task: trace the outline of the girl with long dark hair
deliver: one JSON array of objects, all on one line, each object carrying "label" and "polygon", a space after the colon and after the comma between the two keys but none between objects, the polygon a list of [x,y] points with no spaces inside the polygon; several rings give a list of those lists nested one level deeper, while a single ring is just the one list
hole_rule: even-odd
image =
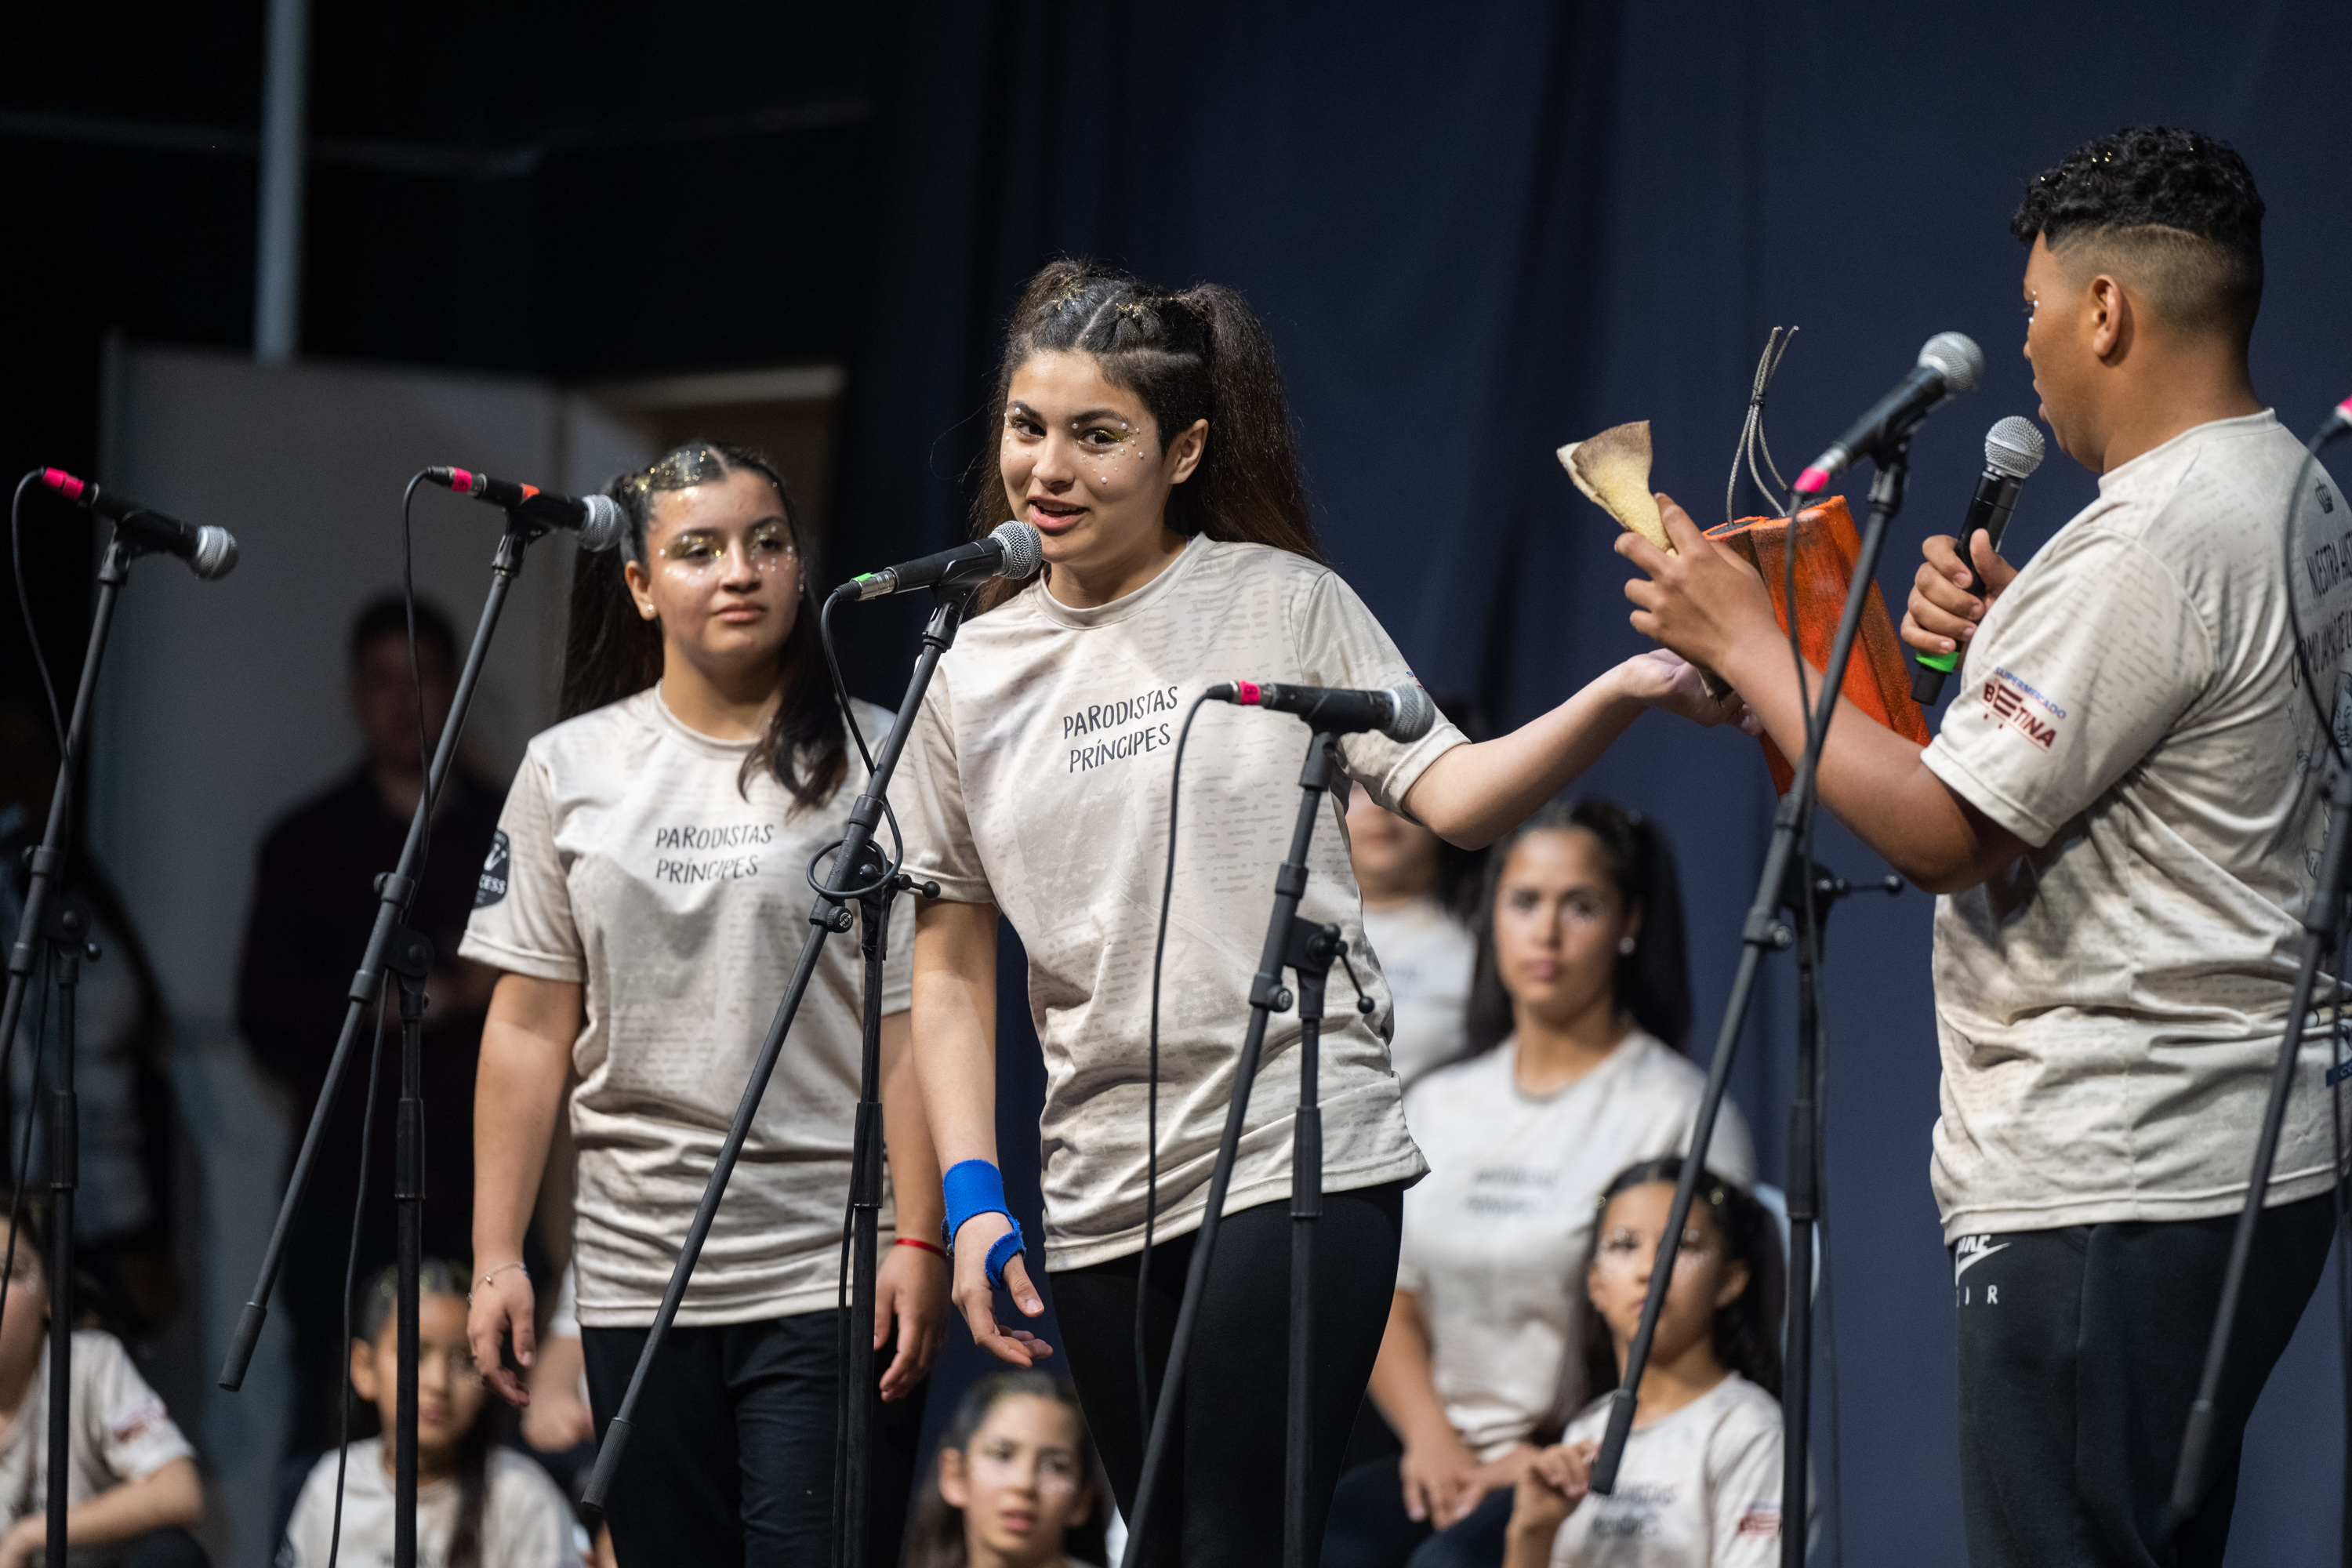
[{"label": "girl with long dark hair", "polygon": [[[501,970],[485,1033],[478,1100],[472,1352],[485,1379],[511,1404],[529,1400],[502,1351],[531,1363],[535,1297],[521,1249],[567,1081],[577,1163],[573,1249],[583,1354],[600,1437],[623,1394],[751,1067],[808,933],[810,858],[840,837],[863,774],[829,683],[792,503],[772,464],[748,448],[695,443],[614,485],[630,524],[620,553],[582,556],[575,576],[561,724],[532,741],[509,795],[461,952]],[[814,1565],[830,1562],[840,1322],[836,1291],[860,1059],[863,968],[855,942],[834,942],[823,955],[645,1397],[605,1514],[621,1557],[638,1563]],[[910,920],[901,910],[882,1002],[883,1098],[899,1244],[885,1247],[874,1322],[845,1325],[885,1344],[870,1489],[872,1563],[894,1563],[920,1422],[920,1394],[945,1303],[938,1177],[906,1047]],[[858,704],[857,721],[877,744],[890,716]]]},{"label": "girl with long dark hair", "polygon": [[[980,531],[1018,515],[1045,536],[1040,578],[1000,590],[942,662],[909,746],[899,805],[912,870],[940,888],[918,913],[915,1023],[924,1095],[949,1179],[955,1300],[980,1344],[1017,1365],[1046,1352],[1025,1330],[1000,1325],[992,1296],[1001,1278],[1020,1321],[1045,1310],[996,1173],[993,1033],[999,911],[1022,937],[1048,1079],[1043,1120],[1045,1252],[1065,1350],[1119,1500],[1131,1509],[1141,1473],[1146,1386],[1157,1388],[1229,1098],[1276,868],[1286,853],[1307,732],[1295,721],[1216,705],[1193,726],[1153,1053],[1153,958],[1168,843],[1170,752],[1188,706],[1211,683],[1235,679],[1380,689],[1414,679],[1394,645],[1343,581],[1320,562],[1272,344],[1238,294],[1213,284],[1172,293],[1085,261],[1058,261],[1032,279],[1010,321],[972,521]],[[1152,1560],[1237,1565],[1276,1562],[1281,1553],[1290,1138],[1297,1082],[1296,1016],[1276,1016],[1255,1083],[1171,1457],[1149,1527]],[[1386,1055],[1388,994],[1361,942],[1359,901],[1335,803],[1316,841],[1301,915],[1342,926],[1375,1006],[1370,1018],[1337,1005],[1320,1048],[1326,1197],[1318,1234],[1311,1539],[1317,1539],[1378,1341],[1393,1274],[1402,1188],[1422,1173]],[[1617,667],[1528,727],[1478,746],[1447,722],[1410,744],[1362,733],[1340,742],[1347,776],[1452,841],[1476,846],[1509,828],[1576,775],[1648,705],[1720,722],[1738,705],[1707,700],[1688,666],[1643,657]],[[1139,1264],[1156,1198],[1148,1285]]]},{"label": "girl with long dark hair", "polygon": [[1107,1562],[1106,1528],[1110,1506],[1081,1408],[1067,1384],[1039,1373],[1004,1372],[982,1378],[969,1388],[940,1439],[932,1475],[917,1502],[903,1568],[1093,1568]]},{"label": "girl with long dark hair", "polygon": [[1608,1422],[1607,1394],[1619,1387],[1684,1160],[1671,1155],[1620,1172],[1604,1191],[1582,1284],[1588,1302],[1578,1379],[1562,1378],[1557,1416],[1590,1401],[1521,1472],[1508,1524],[1503,1568],[1767,1568],[1779,1562],[1782,1485],[1780,1316],[1784,1259],[1777,1221],[1748,1191],[1710,1171],[1702,1179],[1686,1225],[1636,1400],[1633,1428],[1612,1495],[1590,1497],[1586,1479]]},{"label": "girl with long dark hair", "polygon": [[[466,1336],[468,1272],[465,1264],[427,1258],[420,1268],[418,1394],[418,1559],[447,1568],[568,1568],[579,1561],[571,1504],[544,1470],[523,1455],[496,1444],[483,1384],[472,1363]],[[278,1561],[282,1568],[323,1568],[331,1560],[357,1563],[389,1562],[394,1550],[398,1269],[385,1268],[362,1290],[348,1369],[352,1390],[375,1410],[381,1434],[320,1458],[302,1488]]]},{"label": "girl with long dark hair", "polygon": [[[1628,1163],[1685,1146],[1703,1085],[1700,1071],[1681,1054],[1691,1015],[1677,878],[1669,844],[1655,825],[1603,799],[1549,805],[1495,848],[1478,930],[1469,1029],[1476,1055],[1419,1080],[1404,1107],[1432,1173],[1404,1199],[1402,1258],[1370,1394],[1403,1444],[1401,1458],[1363,1462],[1346,1475],[1323,1561],[1330,1568],[1490,1568],[1500,1555],[1514,1487],[1535,1457],[1562,1380],[1580,1402],[1582,1290],[1577,1271],[1591,1236],[1594,1195]],[[1727,1107],[1713,1143],[1712,1163],[1742,1180],[1753,1179],[1753,1152],[1737,1108]]]}]

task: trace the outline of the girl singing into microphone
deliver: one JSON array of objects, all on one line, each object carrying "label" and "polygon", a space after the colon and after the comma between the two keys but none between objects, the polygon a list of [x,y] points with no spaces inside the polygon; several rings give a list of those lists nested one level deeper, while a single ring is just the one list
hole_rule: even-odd
[{"label": "girl singing into microphone", "polygon": [[[1000,1325],[993,1291],[1001,1280],[1020,1320],[1044,1312],[994,1169],[995,934],[1000,910],[1023,939],[1048,1084],[1041,1126],[1048,1268],[1068,1362],[1122,1507],[1133,1510],[1144,1450],[1143,1377],[1157,1391],[1234,1075],[1277,865],[1286,858],[1307,731],[1291,720],[1212,704],[1193,725],[1159,1016],[1157,1209],[1145,1310],[1148,1367],[1135,1364],[1139,1256],[1144,1248],[1152,958],[1168,840],[1169,762],[1184,710],[1207,685],[1235,679],[1380,689],[1414,679],[1391,640],[1318,553],[1271,342],[1239,295],[1212,284],[1171,294],[1085,261],[1056,261],[1032,279],[1012,318],[990,418],[997,447],[972,513],[979,531],[1020,516],[1044,534],[1045,569],[965,627],[929,692],[897,794],[911,870],[940,886],[917,916],[914,1050],[947,1184],[955,1300],[979,1343],[1020,1366],[1051,1352],[1025,1330]],[[1153,1563],[1274,1563],[1281,1555],[1290,1139],[1297,1081],[1297,1016],[1276,1016],[1269,1031],[1202,1310],[1174,1443],[1148,1526]],[[1315,1453],[1309,1540],[1317,1539],[1386,1319],[1396,1274],[1402,1190],[1426,1169],[1407,1133],[1385,1047],[1389,996],[1362,938],[1338,800],[1314,843],[1302,917],[1343,927],[1375,1012],[1360,1017],[1342,980],[1320,1047],[1326,1196],[1317,1247]],[[1475,746],[1446,722],[1409,744],[1368,732],[1341,740],[1345,773],[1376,798],[1465,846],[1490,842],[1555,795],[1650,705],[1719,723],[1740,708],[1706,698],[1690,667],[1647,654],[1626,661],[1519,731]]]},{"label": "girl singing into microphone", "polygon": [[[810,858],[840,837],[864,775],[824,668],[789,497],[772,465],[747,448],[692,444],[614,485],[630,526],[618,555],[583,555],[575,578],[561,724],[532,741],[508,799],[461,952],[501,971],[484,1032],[476,1109],[475,1271],[468,1333],[478,1369],[510,1404],[529,1398],[501,1350],[530,1365],[535,1297],[520,1252],[559,1110],[567,1104],[577,1154],[573,1258],[586,1376],[600,1437],[623,1395],[751,1069],[808,932]],[[645,1394],[605,1516],[620,1557],[635,1563],[824,1565],[832,1561],[840,1251],[860,1064],[863,965],[854,939],[824,952]],[[901,1245],[884,1247],[875,1321],[847,1327],[885,1342],[869,1499],[870,1563],[893,1563],[921,1417],[920,1388],[945,1307],[937,1173],[907,1057],[907,967],[892,963],[882,1005],[883,1102]],[[877,743],[890,716],[859,704],[858,720]]]}]

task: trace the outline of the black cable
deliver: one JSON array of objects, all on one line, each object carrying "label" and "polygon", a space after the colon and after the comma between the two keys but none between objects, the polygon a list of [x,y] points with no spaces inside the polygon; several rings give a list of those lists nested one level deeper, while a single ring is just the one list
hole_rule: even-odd
[{"label": "black cable", "polygon": [[[372,1139],[380,1075],[384,1009],[391,985],[379,993],[369,1064],[369,1085],[365,1100],[360,1149],[360,1173],[354,1195],[352,1225],[348,1248],[342,1296],[342,1331],[346,1352],[354,1337],[354,1301],[358,1253],[372,1149]],[[335,1495],[327,1568],[336,1568],[343,1509],[353,1390],[346,1371],[341,1394]]]},{"label": "black cable", "polygon": [[1148,1288],[1156,1220],[1157,1178],[1157,1098],[1160,1056],[1160,1005],[1163,961],[1176,861],[1179,796],[1181,765],[1192,721],[1207,698],[1205,691],[1193,700],[1181,726],[1171,764],[1169,801],[1168,850],[1153,959],[1149,1039],[1149,1068],[1147,1110],[1147,1192],[1143,1247],[1138,1268],[1134,1335],[1142,1434],[1147,1450],[1154,1415],[1154,1404],[1149,1370],[1147,1323]]},{"label": "black cable", "polygon": [[16,595],[23,625],[51,716],[59,758],[64,759],[67,749],[66,728],[51,673],[47,666],[29,601],[29,596],[21,558],[20,535],[21,501],[27,489],[40,477],[42,469],[28,470],[16,488],[12,500],[10,521],[11,561]]}]

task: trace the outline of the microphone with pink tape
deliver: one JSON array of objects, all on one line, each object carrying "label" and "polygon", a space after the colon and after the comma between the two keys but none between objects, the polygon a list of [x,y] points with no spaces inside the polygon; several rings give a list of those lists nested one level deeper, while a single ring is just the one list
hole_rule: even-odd
[{"label": "microphone with pink tape", "polygon": [[1984,361],[1979,346],[1964,333],[1950,331],[1937,333],[1922,347],[1915,368],[1802,471],[1791,488],[1801,497],[1822,494],[1832,478],[1864,458],[1876,459],[1883,449],[1908,437],[1928,412],[1943,402],[1973,390],[1981,375]]},{"label": "microphone with pink tape", "polygon": [[1207,699],[1298,715],[1318,731],[1347,733],[1378,731],[1391,740],[1405,743],[1421,739],[1432,730],[1437,714],[1433,699],[1419,684],[1408,682],[1385,689],[1337,689],[1242,680],[1213,686],[1203,694]]},{"label": "microphone with pink tape", "polygon": [[2352,431],[2352,397],[2347,397],[2337,405],[2307,445],[2310,451],[2315,455],[2336,439]]},{"label": "microphone with pink tape", "polygon": [[136,552],[152,552],[173,554],[185,561],[199,578],[210,581],[226,576],[235,567],[239,554],[236,541],[227,531],[215,527],[187,524],[56,468],[38,469],[39,482],[59,496],[114,522],[117,535]]}]

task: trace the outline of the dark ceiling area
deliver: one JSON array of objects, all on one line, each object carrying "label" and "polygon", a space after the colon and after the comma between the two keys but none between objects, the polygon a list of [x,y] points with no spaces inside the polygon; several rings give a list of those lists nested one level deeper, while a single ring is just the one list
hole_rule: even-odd
[{"label": "dark ceiling area", "polygon": [[[413,363],[578,380],[841,359],[849,352],[874,231],[883,9],[859,7],[373,3],[314,9],[300,344],[305,357]],[[136,341],[240,349],[252,339],[265,6],[255,0],[182,6],[100,1],[21,9],[9,23],[18,59],[68,63],[15,72],[0,93],[0,151],[21,215],[12,271],[17,312],[0,403],[0,459],[13,475],[37,464],[95,468],[101,348],[110,331]],[[90,544],[86,531],[60,510],[37,503],[23,545],[32,585],[76,584]],[[68,671],[79,656],[83,595],[37,591],[44,643]],[[12,689],[29,661],[13,613],[0,637]]]}]

